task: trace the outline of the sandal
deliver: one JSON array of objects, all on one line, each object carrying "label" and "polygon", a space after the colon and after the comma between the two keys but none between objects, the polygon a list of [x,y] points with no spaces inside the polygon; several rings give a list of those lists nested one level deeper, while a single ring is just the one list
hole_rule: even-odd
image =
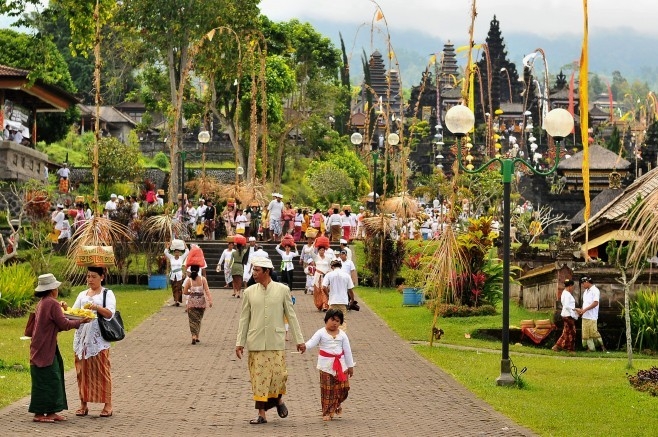
[{"label": "sandal", "polygon": [[267,420],[263,417],[259,415],[258,414],[257,418],[253,419],[248,422],[251,424],[262,424],[267,423]]},{"label": "sandal", "polygon": [[56,414],[55,413],[52,417],[55,422],[67,421],[67,418],[63,416]]},{"label": "sandal", "polygon": [[285,404],[285,403],[282,402],[276,406],[277,412],[280,418],[286,418],[288,415],[288,410]]},{"label": "sandal", "polygon": [[76,409],[75,415],[78,416],[87,416],[88,414],[88,408],[81,408],[77,410]]},{"label": "sandal", "polygon": [[111,417],[113,415],[113,411],[111,411],[107,412],[106,410],[102,410],[100,414],[100,417]]},{"label": "sandal", "polygon": [[53,418],[45,416],[34,416],[33,418],[33,422],[49,423],[53,423],[56,421]]}]

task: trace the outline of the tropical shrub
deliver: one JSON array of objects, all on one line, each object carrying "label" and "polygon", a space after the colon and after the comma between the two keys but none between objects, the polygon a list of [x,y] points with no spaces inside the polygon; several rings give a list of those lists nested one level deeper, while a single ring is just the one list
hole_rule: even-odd
[{"label": "tropical shrub", "polygon": [[34,297],[34,290],[36,282],[36,278],[32,270],[28,264],[15,264],[0,266],[0,314],[7,316],[20,316],[26,313],[32,304]]},{"label": "tropical shrub", "polygon": [[167,169],[169,166],[169,160],[168,156],[164,153],[162,152],[158,152],[153,158],[153,162],[158,168],[163,169]]},{"label": "tropical shrub", "polygon": [[635,338],[633,347],[641,351],[646,348],[654,350],[658,350],[658,293],[648,290],[638,290],[634,299],[630,301],[629,308],[632,329],[631,332],[635,334]]},{"label": "tropical shrub", "polygon": [[[385,234],[383,244],[383,251],[381,251],[381,274],[383,287],[393,287],[401,267],[405,252],[404,242],[393,240],[389,234]],[[373,235],[369,233],[364,243],[364,248],[366,256],[366,260],[365,267],[372,273],[374,285],[379,285],[380,267],[380,246],[382,233]]]}]

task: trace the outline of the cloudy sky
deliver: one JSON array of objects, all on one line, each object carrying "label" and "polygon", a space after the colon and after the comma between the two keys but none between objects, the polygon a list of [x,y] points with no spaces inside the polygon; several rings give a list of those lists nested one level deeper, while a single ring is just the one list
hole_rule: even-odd
[{"label": "cloudy sky", "polygon": [[[548,37],[567,34],[581,37],[583,24],[583,6],[580,0],[479,0],[477,4],[478,16],[475,27],[476,40],[484,40],[494,13],[500,22],[505,34],[520,32],[536,33]],[[393,36],[395,29],[421,29],[441,39],[465,39],[469,28],[471,0],[378,0],[388,23],[389,31]],[[286,20],[296,17],[302,21],[328,20],[358,26],[363,23],[370,24],[377,7],[372,0],[261,0],[261,11],[273,20]],[[658,2],[654,0],[590,0],[588,5],[590,32],[604,32],[612,29],[629,28],[641,33],[654,36],[658,35],[658,26],[654,23],[658,15]]]}]

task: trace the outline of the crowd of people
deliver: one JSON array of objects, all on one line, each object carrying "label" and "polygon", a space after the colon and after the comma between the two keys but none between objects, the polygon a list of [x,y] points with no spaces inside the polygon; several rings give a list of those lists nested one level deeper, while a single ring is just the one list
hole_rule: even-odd
[{"label": "crowd of people", "polygon": [[[290,414],[284,400],[288,375],[285,353],[289,330],[296,349],[301,353],[318,346],[317,368],[320,376],[320,397],[322,420],[329,421],[343,412],[343,404],[348,396],[355,365],[347,330],[347,317],[351,309],[358,309],[353,290],[358,281],[348,238],[352,235],[341,231],[338,250],[330,249],[333,222],[328,221],[315,227],[312,217],[304,233],[307,242],[300,249],[295,235],[295,219],[275,247],[282,260],[278,270],[255,236],[243,237],[230,236],[217,264],[217,271],[223,271],[226,286],[233,289],[232,297],[242,298],[235,349],[236,358],[241,359],[247,353],[247,366],[257,415],[248,423],[258,425],[268,423],[267,410],[275,409],[279,417],[284,418]],[[35,294],[39,299],[32,324],[26,328],[26,335],[32,337],[30,349],[30,367],[32,379],[32,395],[29,409],[35,422],[54,422],[67,420],[60,412],[68,408],[64,384],[63,364],[57,343],[57,332],[76,328],[73,344],[80,407],[74,412],[78,416],[88,416],[91,403],[103,404],[99,417],[113,417],[110,343],[101,336],[97,318],[68,320],[60,310],[68,305],[57,300],[60,283],[51,273],[39,277]],[[174,306],[183,305],[187,313],[192,345],[199,344],[203,318],[206,311],[213,307],[213,297],[204,274],[208,266],[201,248],[193,243],[189,250],[183,240],[174,240],[166,244],[165,254],[169,262]],[[553,350],[575,351],[575,320],[583,318],[583,346],[592,352],[598,346],[605,350],[597,325],[600,292],[589,276],[582,276],[580,282],[585,291],[581,309],[577,308],[573,296],[574,280],[566,279],[561,297],[564,329]],[[116,312],[117,300],[113,292],[103,286],[107,271],[101,267],[89,267],[86,272],[87,288],[78,294],[72,308],[88,308],[98,317],[110,320]],[[292,275],[298,265],[307,277],[304,292],[313,294],[317,310],[325,311],[324,324],[305,342],[296,314]]]}]

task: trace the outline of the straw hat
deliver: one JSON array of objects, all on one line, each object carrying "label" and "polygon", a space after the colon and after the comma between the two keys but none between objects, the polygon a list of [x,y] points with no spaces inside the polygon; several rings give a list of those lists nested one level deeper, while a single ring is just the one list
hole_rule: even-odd
[{"label": "straw hat", "polygon": [[45,291],[57,289],[62,283],[58,281],[53,274],[49,273],[47,274],[43,274],[38,277],[38,285],[35,289],[35,293]]}]

